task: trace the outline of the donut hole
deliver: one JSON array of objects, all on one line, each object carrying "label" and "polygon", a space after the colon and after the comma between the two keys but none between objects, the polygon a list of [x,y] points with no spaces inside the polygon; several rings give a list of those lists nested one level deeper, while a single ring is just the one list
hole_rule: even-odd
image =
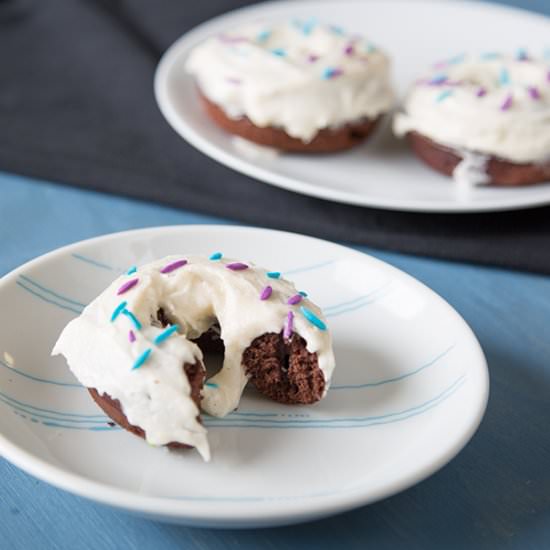
[{"label": "donut hole", "polygon": [[216,374],[222,369],[225,352],[225,348],[223,340],[220,335],[220,327],[218,322],[216,321],[210,328],[197,339],[193,341],[200,347],[203,354],[203,360],[206,370],[206,375],[207,379],[210,378]]}]

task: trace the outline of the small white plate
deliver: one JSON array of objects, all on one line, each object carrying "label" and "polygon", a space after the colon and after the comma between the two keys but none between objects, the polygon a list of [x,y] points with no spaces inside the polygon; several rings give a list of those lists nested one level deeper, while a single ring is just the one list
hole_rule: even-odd
[{"label": "small white plate", "polygon": [[[475,432],[484,412],[488,394],[488,376],[485,359],[476,338],[461,317],[441,298],[411,277],[374,258],[329,242],[283,232],[227,226],[184,226],[140,230],[105,236],[65,247],[30,262],[0,279],[0,453],[22,469],[56,486],[94,500],[154,518],[198,526],[246,527],[295,523],[336,513],[389,496],[427,477],[454,457]],[[108,424],[108,420],[71,374],[62,358],[49,356],[61,328],[127,267],[178,251],[207,254],[219,250],[234,258],[251,259],[268,268],[280,270],[323,307],[333,334],[337,367],[332,389],[325,400],[314,406],[284,406],[262,398],[253,391],[246,391],[239,410],[224,419],[205,418],[214,457],[205,464],[195,450],[177,453],[149,446],[141,439]]]},{"label": "small white plate", "polygon": [[403,143],[393,137],[388,123],[366,144],[347,152],[325,156],[277,155],[256,146],[243,146],[243,142],[218,129],[208,118],[199,104],[193,79],[184,72],[184,62],[192,48],[207,37],[251,20],[316,16],[319,20],[337,24],[351,31],[367,35],[388,52],[392,59],[396,88],[401,98],[410,83],[436,61],[464,51],[512,51],[521,46],[541,55],[550,46],[548,18],[521,10],[479,3],[424,0],[316,1],[271,2],[231,12],[199,26],[176,41],[160,61],[155,78],[155,95],[160,108],[169,123],[184,139],[210,157],[238,171],[268,183],[296,192],[344,203],[400,210],[444,212],[469,212],[514,209],[550,203],[550,183],[522,188],[504,189],[481,187],[466,191],[453,184],[452,180],[435,172],[421,163]]}]

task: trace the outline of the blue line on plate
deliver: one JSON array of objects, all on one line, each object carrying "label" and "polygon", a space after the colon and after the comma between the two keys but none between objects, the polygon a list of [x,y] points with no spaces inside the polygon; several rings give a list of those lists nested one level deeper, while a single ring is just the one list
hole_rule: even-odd
[{"label": "blue line on plate", "polygon": [[59,299],[80,307],[83,308],[87,305],[86,304],[66,297],[55,292],[41,285],[35,281],[24,275],[20,275],[19,278],[30,284],[38,289]]},{"label": "blue line on plate", "polygon": [[70,255],[74,258],[100,268],[112,271],[116,271],[113,267],[109,265],[104,263],[82,255],[80,254],[74,253]]},{"label": "blue line on plate", "polygon": [[42,383],[61,386],[66,387],[72,387],[82,389],[83,387],[82,385],[75,383],[66,383],[48,379],[41,378],[25,372],[12,366],[11,366],[0,359],[0,366],[1,366],[23,377]]},{"label": "blue line on plate", "polygon": [[35,296],[46,302],[57,306],[61,308],[72,312],[77,314],[81,314],[81,310],[65,305],[59,303],[42,295],[28,287],[18,280],[16,283],[19,286]]},{"label": "blue line on plate", "polygon": [[358,389],[371,387],[375,387],[399,381],[414,375],[433,365],[449,353],[454,348],[456,344],[452,344],[452,345],[428,362],[413,370],[395,377],[374,382],[359,384],[354,384],[331,386],[329,391],[339,390]]}]

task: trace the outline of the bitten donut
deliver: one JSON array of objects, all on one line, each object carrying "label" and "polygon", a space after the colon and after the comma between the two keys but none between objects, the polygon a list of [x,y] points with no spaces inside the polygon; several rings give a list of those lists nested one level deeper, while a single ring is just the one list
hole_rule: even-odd
[{"label": "bitten donut", "polygon": [[431,75],[416,82],[405,100],[402,110],[394,117],[394,130],[397,136],[406,136],[417,156],[433,168],[447,175],[451,175],[458,181],[470,185],[491,184],[503,186],[515,186],[531,184],[550,180],[550,63],[530,57],[523,49],[514,56],[507,56],[495,53],[481,55],[464,55],[436,64]]},{"label": "bitten donut", "polygon": [[388,58],[370,42],[360,37],[346,34],[340,27],[320,24],[313,20],[303,21],[294,20],[275,24],[255,23],[211,38],[196,47],[189,56],[185,66],[187,71],[195,77],[200,96],[212,120],[225,130],[254,142],[286,151],[320,153],[346,149],[364,140],[371,133],[380,117],[392,108],[394,97],[390,82]]},{"label": "bitten donut", "polygon": [[[205,459],[209,460],[209,448],[205,429],[199,418],[200,408],[214,416],[224,416],[236,408],[249,379],[262,394],[279,402],[293,404],[315,403],[326,394],[334,367],[334,358],[330,335],[320,309],[277,272],[269,272],[252,264],[225,259],[220,252],[207,258],[198,256],[171,256],[130,270],[115,281],[66,326],[52,352],[64,355],[72,371],[100,406],[117,424],[156,445],[196,447]],[[206,377],[201,346],[216,340],[224,345],[224,360],[222,369],[205,382]]]}]

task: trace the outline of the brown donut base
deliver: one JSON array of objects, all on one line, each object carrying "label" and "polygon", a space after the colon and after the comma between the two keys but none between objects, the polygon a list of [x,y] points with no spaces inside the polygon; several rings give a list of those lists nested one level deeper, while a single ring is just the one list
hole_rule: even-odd
[{"label": "brown donut base", "polygon": [[[550,163],[544,164],[518,164],[489,155],[486,170],[491,185],[508,187],[528,185],[550,181]],[[455,168],[463,158],[458,151],[438,143],[415,131],[407,133],[407,139],[414,153],[424,162],[435,170],[446,175],[451,176]]]},{"label": "brown donut base", "polygon": [[228,117],[224,110],[198,92],[205,109],[212,121],[224,130],[258,144],[287,152],[302,153],[331,153],[349,149],[365,141],[373,133],[381,117],[373,120],[365,118],[355,123],[350,123],[334,129],[330,128],[321,129],[310,142],[305,142],[297,138],[292,137],[280,128],[268,126],[263,128],[255,125],[246,117],[235,119]]},{"label": "brown donut base", "polygon": [[[117,424],[124,429],[142,438],[145,438],[145,432],[141,427],[130,424],[122,409],[120,402],[107,394],[100,395],[98,391],[94,388],[87,388],[90,394],[94,400],[105,413],[108,416]],[[200,407],[200,394],[204,381],[204,370],[201,363],[198,362],[194,364],[185,364],[184,369],[191,386],[191,396],[197,407]],[[165,445],[172,449],[178,449],[191,448],[190,446],[179,442],[171,442]]]}]

